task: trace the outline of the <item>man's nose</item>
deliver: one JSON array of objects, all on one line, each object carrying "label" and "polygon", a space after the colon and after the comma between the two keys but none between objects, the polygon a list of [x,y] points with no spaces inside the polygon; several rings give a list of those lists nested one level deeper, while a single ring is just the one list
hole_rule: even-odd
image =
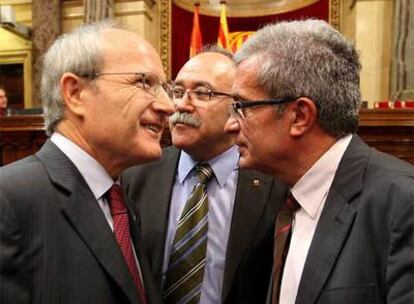
[{"label": "man's nose", "polygon": [[156,99],[154,103],[153,104],[153,109],[158,112],[162,112],[166,114],[164,115],[172,115],[175,111],[174,104],[170,97],[169,98],[168,94],[162,92],[156,96]]},{"label": "man's nose", "polygon": [[238,133],[240,130],[240,126],[237,118],[232,115],[230,115],[224,127],[225,132],[228,133]]}]

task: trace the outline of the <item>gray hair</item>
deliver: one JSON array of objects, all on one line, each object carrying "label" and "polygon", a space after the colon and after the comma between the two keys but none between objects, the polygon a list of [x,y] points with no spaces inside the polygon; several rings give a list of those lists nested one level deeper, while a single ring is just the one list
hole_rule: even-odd
[{"label": "gray hair", "polygon": [[260,64],[257,77],[258,84],[263,87],[269,97],[275,99],[294,98],[305,96],[313,100],[318,110],[318,118],[321,128],[332,136],[339,137],[355,132],[358,126],[358,113],[361,102],[361,97],[359,85],[359,74],[361,67],[358,54],[353,43],[349,42],[326,22],[318,20],[284,22],[268,25],[258,31],[247,41],[235,55],[236,65],[253,56],[257,57]]},{"label": "gray hair", "polygon": [[109,20],[97,23],[83,26],[76,29],[70,33],[61,35],[52,45],[44,56],[43,61],[41,84],[41,95],[43,108],[45,117],[46,132],[49,136],[54,131],[57,125],[63,117],[64,113],[64,103],[60,88],[60,79],[64,73],[69,72],[79,76],[84,76],[93,75],[100,72],[103,67],[103,46],[102,33],[109,28],[114,28],[114,26]]}]

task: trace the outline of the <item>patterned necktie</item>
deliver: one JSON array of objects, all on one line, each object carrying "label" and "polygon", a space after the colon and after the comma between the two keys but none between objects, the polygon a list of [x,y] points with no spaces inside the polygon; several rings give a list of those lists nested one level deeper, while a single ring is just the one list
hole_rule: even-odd
[{"label": "patterned necktie", "polygon": [[280,288],[284,265],[288,251],[289,246],[290,242],[291,233],[291,229],[295,211],[297,211],[300,207],[300,206],[291,193],[289,195],[285,203],[282,207],[278,214],[276,222],[275,230],[274,253],[273,271],[272,298],[272,304],[278,304],[279,300]]},{"label": "patterned necktie", "polygon": [[113,184],[108,193],[108,201],[113,221],[113,225],[115,237],[123,255],[128,268],[130,272],[137,289],[140,303],[147,304],[145,292],[138,269],[132,247],[132,243],[130,235],[128,214],[127,213],[126,205],[123,198],[121,187],[117,184]]},{"label": "patterned necktie", "polygon": [[211,167],[207,164],[202,164],[195,167],[197,177],[198,181],[185,205],[177,225],[177,230],[173,242],[166,279],[164,286],[164,292],[163,296],[166,303],[170,304],[175,303],[198,303],[200,298],[205,264],[207,242],[208,220],[208,201],[206,189],[207,184],[213,175]]}]

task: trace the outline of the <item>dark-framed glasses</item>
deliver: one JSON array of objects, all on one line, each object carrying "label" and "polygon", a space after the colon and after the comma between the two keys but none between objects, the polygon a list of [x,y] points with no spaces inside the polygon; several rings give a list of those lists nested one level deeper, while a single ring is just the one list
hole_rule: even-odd
[{"label": "dark-framed glasses", "polygon": [[171,95],[174,101],[178,103],[179,102],[183,99],[187,93],[187,97],[192,99],[193,100],[204,102],[208,102],[213,98],[218,96],[222,96],[231,97],[232,99],[232,95],[227,93],[215,91],[214,90],[206,89],[185,90],[184,88],[180,87],[173,87],[171,91]]},{"label": "dark-framed glasses", "polygon": [[246,119],[247,115],[246,109],[259,106],[273,105],[277,105],[285,103],[290,102],[296,101],[299,97],[295,98],[290,98],[275,100],[258,100],[248,101],[238,100],[238,99],[234,97],[234,101],[230,106],[231,115],[236,118]]},{"label": "dark-framed glasses", "polygon": [[156,97],[160,93],[164,93],[170,96],[170,91],[171,86],[167,83],[161,82],[158,77],[151,73],[135,72],[103,72],[99,73],[95,73],[91,75],[86,75],[81,77],[96,78],[101,76],[110,75],[134,75],[133,83],[130,84],[142,89],[151,95]]}]

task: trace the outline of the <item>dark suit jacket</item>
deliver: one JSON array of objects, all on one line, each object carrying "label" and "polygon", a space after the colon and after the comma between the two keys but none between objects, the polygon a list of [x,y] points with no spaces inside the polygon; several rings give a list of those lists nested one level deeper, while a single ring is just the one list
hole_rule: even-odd
[{"label": "dark suit jacket", "polygon": [[[273,253],[273,236],[276,211],[284,201],[287,189],[283,184],[275,182],[273,178],[256,172],[240,170],[225,264],[222,297],[224,303],[265,303],[267,288],[272,266]],[[171,195],[176,173],[180,152],[174,147],[165,148],[161,161],[131,168],[124,173],[122,183],[125,187],[131,201],[135,201],[138,207],[141,218],[142,237],[156,281],[161,288],[164,247],[166,237]],[[258,180],[261,185],[257,186],[253,184],[253,180]]]},{"label": "dark suit jacket", "polygon": [[305,264],[296,299],[296,304],[329,303],[339,304],[344,303],[414,303],[414,167],[395,158],[370,148],[355,135],[341,161],[334,179],[312,241]]},{"label": "dark suit jacket", "polygon": [[[34,155],[0,169],[0,303],[4,304],[37,303],[46,304],[101,303],[139,303],[135,286],[114,236],[95,198],[80,174],[68,158],[51,142],[47,141],[41,150]],[[155,290],[148,264],[139,247],[135,246],[143,275],[149,303],[159,303],[160,299]],[[134,242],[138,242],[136,238],[137,228],[132,216],[130,216],[132,234]]]}]

